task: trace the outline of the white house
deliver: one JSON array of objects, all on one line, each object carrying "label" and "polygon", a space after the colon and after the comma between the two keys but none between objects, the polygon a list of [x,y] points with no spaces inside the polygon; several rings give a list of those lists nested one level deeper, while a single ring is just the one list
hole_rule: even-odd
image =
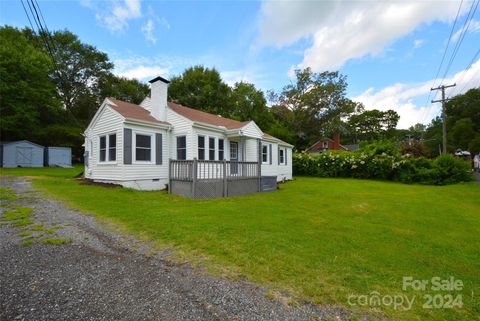
[{"label": "white house", "polygon": [[[230,164],[237,164],[257,162],[260,176],[276,177],[276,181],[288,180],[292,178],[292,145],[265,133],[252,121],[242,122],[207,113],[167,101],[168,80],[158,77],[150,81],[152,94],[139,105],[132,104],[111,98],[106,98],[91,121],[85,132],[85,177],[96,181],[112,183],[143,190],[164,189],[172,177],[171,161],[195,160],[206,163],[220,163],[225,160]],[[232,175],[239,171],[235,168]]]}]

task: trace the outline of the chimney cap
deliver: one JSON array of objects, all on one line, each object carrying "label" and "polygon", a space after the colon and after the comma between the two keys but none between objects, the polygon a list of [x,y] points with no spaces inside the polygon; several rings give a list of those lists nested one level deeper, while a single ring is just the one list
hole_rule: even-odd
[{"label": "chimney cap", "polygon": [[149,83],[153,83],[157,81],[161,81],[167,84],[171,83],[170,82],[170,81],[160,76],[157,77],[149,81]]}]

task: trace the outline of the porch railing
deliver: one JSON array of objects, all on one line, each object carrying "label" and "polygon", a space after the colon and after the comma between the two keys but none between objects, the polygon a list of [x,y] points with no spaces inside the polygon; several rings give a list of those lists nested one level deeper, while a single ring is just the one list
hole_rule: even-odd
[{"label": "porch railing", "polygon": [[255,193],[261,190],[261,165],[257,162],[229,161],[219,161],[199,160],[196,159],[192,160],[170,160],[169,165],[169,192],[175,194],[180,194],[194,198],[203,198],[250,194]]}]

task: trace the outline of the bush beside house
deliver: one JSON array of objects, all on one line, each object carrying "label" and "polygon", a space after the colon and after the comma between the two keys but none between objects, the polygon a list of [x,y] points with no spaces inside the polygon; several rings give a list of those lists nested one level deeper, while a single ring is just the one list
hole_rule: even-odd
[{"label": "bush beside house", "polygon": [[356,152],[344,152],[334,151],[314,155],[299,153],[293,155],[293,169],[294,175],[325,177],[343,177],[399,181],[405,183],[416,183],[436,185],[450,184],[472,180],[471,170],[468,162],[450,155],[443,155],[433,159],[429,159],[422,157],[417,158],[407,155],[400,155],[397,150],[387,145],[369,145]]}]

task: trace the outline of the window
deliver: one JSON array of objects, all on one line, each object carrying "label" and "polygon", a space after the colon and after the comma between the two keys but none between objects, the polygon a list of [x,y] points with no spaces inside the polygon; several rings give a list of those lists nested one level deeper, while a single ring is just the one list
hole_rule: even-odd
[{"label": "window", "polygon": [[285,162],[285,150],[282,148],[280,149],[279,150],[280,164],[284,164]]},{"label": "window", "polygon": [[178,136],[177,139],[177,160],[186,160],[186,136]]},{"label": "window", "polygon": [[152,159],[152,136],[150,135],[135,134],[135,160],[138,161],[151,161]]},{"label": "window", "polygon": [[323,149],[328,149],[328,143],[329,142],[325,141],[323,143]]},{"label": "window", "polygon": [[268,163],[268,145],[262,145],[262,163]]},{"label": "window", "polygon": [[209,160],[215,160],[215,138],[213,137],[209,137]]},{"label": "window", "polygon": [[201,160],[205,160],[205,137],[203,136],[198,136],[198,159]]},{"label": "window", "polygon": [[236,142],[230,142],[230,160],[238,160],[238,143]]},{"label": "window", "polygon": [[108,155],[109,161],[115,161],[116,159],[116,134],[110,134],[108,137],[109,144],[108,151]]},{"label": "window", "polygon": [[116,159],[116,134],[108,134],[110,135],[106,135],[100,136],[99,161],[102,162],[115,161]]},{"label": "window", "polygon": [[220,160],[224,160],[224,141],[223,139],[219,139],[218,142],[218,159]]}]

